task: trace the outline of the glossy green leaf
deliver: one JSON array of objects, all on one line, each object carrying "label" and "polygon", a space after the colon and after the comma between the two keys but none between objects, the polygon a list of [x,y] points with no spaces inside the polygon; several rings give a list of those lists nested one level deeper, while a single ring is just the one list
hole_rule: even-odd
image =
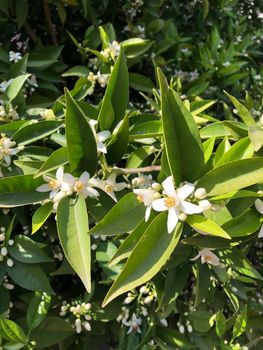
[{"label": "glossy green leaf", "polygon": [[41,324],[46,317],[50,306],[51,300],[51,296],[46,293],[35,292],[35,293],[28,306],[26,317],[27,324],[29,331],[30,332]]},{"label": "glossy green leaf", "polygon": [[56,169],[61,166],[65,165],[68,161],[67,147],[61,147],[53,152],[51,155],[41,167],[35,175],[34,177],[42,176],[42,175],[52,171]]},{"label": "glossy green leaf", "polygon": [[259,151],[261,148],[263,144],[263,128],[257,125],[250,125],[248,129],[248,134],[251,142],[253,146],[255,152]]},{"label": "glossy green leaf", "polygon": [[112,126],[116,126],[120,120],[124,117],[126,109],[128,104],[129,96],[129,82],[127,65],[124,56],[123,49],[121,49],[117,60],[112,71],[108,82],[107,87],[102,103],[98,119],[101,130],[109,130]]},{"label": "glossy green leaf", "polygon": [[152,41],[139,38],[132,38],[122,42],[122,46],[126,55],[128,58],[132,58],[140,55],[146,52],[151,47],[153,43]]},{"label": "glossy green leaf", "polygon": [[6,338],[11,340],[17,342],[25,344],[27,343],[27,338],[22,328],[14,322],[11,320],[9,320],[1,316],[0,319],[0,328],[3,332]]},{"label": "glossy green leaf", "polygon": [[91,274],[90,270],[91,266],[90,253],[90,236],[88,235],[89,227],[87,210],[85,200],[80,194],[76,199],[72,199],[69,197],[65,197],[60,201],[57,212],[57,224],[59,239],[65,255],[70,264],[79,276],[88,292],[91,290]]},{"label": "glossy green leaf", "polygon": [[74,100],[70,94],[68,90],[65,90],[66,98],[66,135],[68,150],[68,159],[70,164],[71,172],[77,174],[75,175],[80,175],[82,172],[87,170],[91,176],[95,173],[97,166],[97,147],[94,135],[88,121],[83,112]]},{"label": "glossy green leaf", "polygon": [[237,110],[238,114],[245,124],[249,126],[255,124],[255,121],[251,114],[244,105],[239,102],[236,98],[225,91],[224,92],[231,101]]},{"label": "glossy green leaf", "polygon": [[221,159],[226,152],[231,148],[231,145],[228,139],[228,137],[224,137],[224,138],[217,147],[213,161],[213,162],[216,166],[217,164]]},{"label": "glossy green leaf", "polygon": [[129,258],[122,271],[108,292],[103,302],[103,307],[118,296],[150,280],[155,275],[156,275],[166,262],[174,250],[180,238],[182,231],[182,225],[179,223],[173,233],[168,234],[166,226],[167,226],[167,213],[165,212],[160,214],[153,220],[144,233]]},{"label": "glossy green leaf", "polygon": [[21,75],[13,79],[13,80],[7,88],[4,94],[3,99],[9,101],[7,102],[12,102],[16,97],[22,88],[27,79],[30,77],[30,74],[23,74],[25,75]]},{"label": "glossy green leaf", "polygon": [[27,205],[28,204],[33,204],[38,203],[48,198],[48,193],[43,193],[36,191],[36,188],[43,183],[43,179],[34,179],[32,175],[18,175],[20,176],[15,176],[3,178],[0,179],[0,207],[5,208]]},{"label": "glossy green leaf", "polygon": [[204,154],[204,158],[206,164],[207,163],[211,156],[213,152],[215,141],[215,137],[212,137],[210,138],[203,143]]},{"label": "glossy green leaf", "polygon": [[209,268],[207,264],[202,264],[198,261],[196,265],[196,286],[195,297],[194,308],[196,308],[206,297],[209,291],[210,285],[210,278],[211,274]]},{"label": "glossy green leaf", "polygon": [[[197,126],[194,121],[193,117],[189,111],[188,111],[178,95],[171,89],[165,87],[165,82],[160,83],[162,103],[161,104],[164,141],[169,165],[175,181],[178,185],[182,180],[195,181],[202,174],[204,166],[204,158],[202,145]],[[164,81],[164,75],[159,71],[159,81]]]},{"label": "glossy green leaf", "polygon": [[45,254],[41,248],[32,240],[28,237],[24,235],[16,235],[14,238],[14,245],[10,247],[9,247],[8,251],[11,256],[16,260],[21,262],[33,264],[31,263],[37,263],[52,262],[53,260]]},{"label": "glossy green leaf", "polygon": [[48,202],[38,208],[33,215],[32,220],[32,234],[33,234],[39,230],[43,225],[50,215],[52,211],[53,207],[53,206],[52,202]]},{"label": "glossy green leaf", "polygon": [[134,126],[131,130],[129,139],[131,140],[143,138],[154,137],[158,137],[162,136],[162,126],[161,121],[157,120],[152,120],[146,122],[140,123]]},{"label": "glossy green leaf", "polygon": [[44,138],[48,136],[53,133],[61,127],[62,123],[63,122],[57,121],[42,121],[35,123],[26,125],[21,128],[13,135],[12,140],[16,142],[17,144],[22,145],[26,145],[28,144]]},{"label": "glossy green leaf", "polygon": [[143,146],[139,148],[138,148],[133,152],[129,155],[129,158],[126,164],[126,168],[136,168],[140,167],[144,160],[153,153],[157,151],[158,150],[154,147],[150,146]]},{"label": "glossy green leaf", "polygon": [[124,118],[113,131],[111,140],[107,146],[107,153],[106,158],[109,164],[115,164],[120,161],[125,153],[126,153],[128,145],[129,133],[129,120],[127,114]]},{"label": "glossy green leaf", "polygon": [[200,135],[202,139],[205,139],[213,137],[218,138],[222,138],[226,136],[236,139],[238,138],[238,134],[235,132],[230,128],[224,125],[223,122],[218,122],[206,126],[201,129],[200,131]]},{"label": "glossy green leaf", "polygon": [[132,193],[129,193],[116,203],[116,204],[105,216],[100,222],[89,231],[89,234],[94,235],[103,235],[110,236],[128,232],[132,230],[142,219],[145,213],[145,206],[137,200],[136,196]]},{"label": "glossy green leaf", "polygon": [[231,237],[243,237],[251,234],[255,232],[260,228],[261,224],[261,219],[262,215],[257,211],[254,209],[248,209],[248,210],[231,220],[225,223],[222,227]]},{"label": "glossy green leaf", "polygon": [[233,339],[237,338],[238,337],[246,330],[247,324],[247,305],[245,305],[245,306],[241,311],[237,318],[233,328]]},{"label": "glossy green leaf", "polygon": [[220,237],[228,239],[232,238],[218,225],[213,221],[203,216],[197,215],[189,215],[187,218],[186,222],[197,232],[201,234],[207,235]]},{"label": "glossy green leaf", "polygon": [[16,283],[20,286],[28,290],[30,290],[42,292],[46,292],[53,295],[54,292],[50,285],[49,281],[46,275],[39,265],[35,264],[27,264],[16,261],[13,267],[7,268],[7,273],[13,280]]},{"label": "glossy green leaf", "polygon": [[262,181],[263,175],[263,158],[256,158],[239,160],[224,165],[212,170],[203,176],[197,183],[197,187],[203,187],[206,189],[209,196],[213,196],[222,194],[241,189],[252,185]]}]

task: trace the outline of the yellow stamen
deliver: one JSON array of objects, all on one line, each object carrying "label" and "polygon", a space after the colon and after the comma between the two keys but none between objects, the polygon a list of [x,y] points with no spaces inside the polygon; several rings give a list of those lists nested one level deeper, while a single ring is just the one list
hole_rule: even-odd
[{"label": "yellow stamen", "polygon": [[144,203],[144,197],[141,195],[137,195],[137,200],[142,203],[143,201]]},{"label": "yellow stamen", "polygon": [[56,189],[58,186],[58,181],[54,179],[50,181],[49,182],[48,184],[51,189]]},{"label": "yellow stamen", "polygon": [[113,186],[111,185],[107,185],[109,184],[105,185],[105,191],[108,193],[113,191]]},{"label": "yellow stamen", "polygon": [[75,185],[75,188],[74,188],[76,192],[81,192],[84,188],[84,184],[82,182],[78,181],[77,181]]},{"label": "yellow stamen", "polygon": [[173,197],[166,197],[164,200],[164,204],[165,202],[166,207],[171,208],[175,206],[176,202],[175,198]]}]

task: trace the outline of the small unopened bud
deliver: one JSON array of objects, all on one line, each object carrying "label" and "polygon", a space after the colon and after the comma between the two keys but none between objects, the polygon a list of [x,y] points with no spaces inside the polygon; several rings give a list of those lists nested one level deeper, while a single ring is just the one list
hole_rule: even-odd
[{"label": "small unopened bud", "polygon": [[192,333],[193,329],[191,325],[188,325],[187,328],[188,332],[191,333]]},{"label": "small unopened bud", "polygon": [[81,333],[82,328],[81,325],[81,320],[80,319],[76,319],[75,323],[76,331],[78,334]]},{"label": "small unopened bud", "polygon": [[180,325],[179,327],[179,331],[181,334],[185,333],[185,329],[183,325]]},{"label": "small unopened bud", "polygon": [[182,221],[186,221],[187,217],[188,216],[184,213],[180,213],[179,216],[179,220]]},{"label": "small unopened bud", "polygon": [[7,290],[13,290],[14,289],[14,285],[10,283],[5,283],[4,286]]},{"label": "small unopened bud", "polygon": [[86,322],[82,322],[84,323],[82,324],[85,330],[87,331],[91,331],[91,326],[89,322],[88,321],[84,321]]},{"label": "small unopened bud", "polygon": [[212,204],[207,200],[202,200],[199,202],[199,206],[204,210],[208,210],[212,208]]},{"label": "small unopened bud", "polygon": [[8,240],[8,244],[9,246],[13,246],[14,245],[14,241],[15,240],[12,239]]},{"label": "small unopened bud", "polygon": [[147,296],[144,300],[144,304],[149,304],[153,301],[154,297],[151,295]]},{"label": "small unopened bud", "polygon": [[13,260],[9,258],[8,260],[7,258],[7,266],[9,267],[13,267],[14,265],[14,261]]},{"label": "small unopened bud", "polygon": [[195,191],[194,195],[196,199],[202,199],[206,198],[207,194],[206,190],[204,189],[206,188],[199,188]]},{"label": "small unopened bud", "polygon": [[161,185],[158,183],[153,183],[151,186],[153,190],[158,191],[162,190],[161,189]]},{"label": "small unopened bud", "polygon": [[155,192],[157,193],[154,193],[153,197],[154,199],[158,199],[161,198],[161,194],[159,192]]},{"label": "small unopened bud", "polygon": [[2,233],[0,235],[0,242],[4,241],[5,239],[5,235],[6,234]]},{"label": "small unopened bud", "polygon": [[125,298],[124,303],[125,305],[126,303],[126,305],[131,303],[134,299],[135,298],[129,296]]},{"label": "small unopened bud", "polygon": [[91,309],[91,304],[90,303],[86,303],[85,306],[85,310],[87,311]]},{"label": "small unopened bud", "polygon": [[142,286],[140,289],[140,293],[144,294],[148,294],[149,293],[149,289],[145,286]]},{"label": "small unopened bud", "polygon": [[92,244],[91,246],[91,250],[95,251],[96,249],[97,251],[97,246],[98,248],[97,244]]},{"label": "small unopened bud", "polygon": [[2,247],[0,253],[2,256],[6,256],[8,253],[8,251],[6,247]]},{"label": "small unopened bud", "polygon": [[160,322],[163,327],[167,327],[168,325],[168,323],[166,319],[164,318],[159,320],[161,321]]}]

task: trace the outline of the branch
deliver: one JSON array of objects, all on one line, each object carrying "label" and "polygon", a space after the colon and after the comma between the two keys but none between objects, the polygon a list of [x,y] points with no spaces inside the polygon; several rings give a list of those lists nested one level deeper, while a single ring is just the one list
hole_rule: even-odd
[{"label": "branch", "polygon": [[49,5],[48,0],[43,0],[43,7],[46,20],[49,30],[52,40],[52,41],[54,45],[58,45],[58,39],[57,39],[55,27],[51,19],[51,15]]},{"label": "branch", "polygon": [[161,170],[161,166],[157,165],[154,165],[145,167],[137,168],[112,168],[111,171],[116,173],[123,174],[131,174],[144,173],[148,172],[159,171]]}]

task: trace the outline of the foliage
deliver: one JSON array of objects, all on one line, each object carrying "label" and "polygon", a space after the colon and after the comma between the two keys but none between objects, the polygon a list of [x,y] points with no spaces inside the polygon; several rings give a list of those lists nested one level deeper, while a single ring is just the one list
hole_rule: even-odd
[{"label": "foliage", "polygon": [[2,1],[0,10],[1,44],[0,53],[0,209],[0,349],[117,349],[121,350],[186,349],[260,349],[262,345],[262,297],[263,269],[260,239],[263,235],[263,161],[262,74],[260,45],[262,41],[262,14],[256,2],[246,1],[206,0],[189,2],[168,0],[140,1],[43,0],[39,7],[29,0]]}]

